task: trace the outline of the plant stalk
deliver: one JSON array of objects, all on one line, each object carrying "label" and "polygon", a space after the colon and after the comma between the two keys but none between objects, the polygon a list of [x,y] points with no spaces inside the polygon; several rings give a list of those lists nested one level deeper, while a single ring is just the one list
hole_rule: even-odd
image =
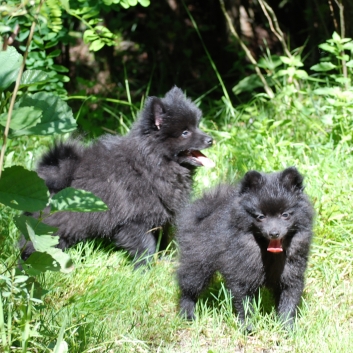
[{"label": "plant stalk", "polygon": [[264,88],[267,94],[270,98],[274,98],[274,94],[272,90],[266,81],[265,77],[262,74],[260,68],[259,68],[255,59],[252,55],[250,51],[242,40],[236,31],[233,25],[230,17],[226,11],[224,2],[223,0],[219,0],[220,2],[221,8],[224,15],[228,23],[231,32],[240,44],[245,53],[249,60],[254,66],[256,73],[260,79],[264,86]]},{"label": "plant stalk", "polygon": [[200,39],[202,45],[209,61],[215,73],[222,88],[224,97],[226,98],[230,105],[233,109],[230,109],[230,111],[233,117],[234,117],[234,109],[233,107],[227,90],[216,66],[204,42],[200,32],[196,23],[193,17],[187,7],[184,1],[182,1],[185,9]]},{"label": "plant stalk", "polygon": [[[341,1],[335,0],[336,3],[339,8],[340,18],[340,35],[342,39],[345,38],[345,30],[344,11],[344,6],[342,2],[342,0]],[[345,87],[347,91],[348,89],[348,81],[347,83],[348,77],[348,73],[346,63],[347,62],[343,59],[341,60],[342,64],[342,73],[345,79]],[[344,51],[342,51],[341,54],[342,58],[344,55]]]},{"label": "plant stalk", "polygon": [[[9,131],[11,120],[13,110],[20,84],[25,65],[29,50],[29,47],[33,37],[36,24],[35,19],[32,23],[29,35],[26,46],[26,49],[23,56],[23,60],[17,77],[14,90],[11,99],[5,128],[3,136],[3,144],[1,149],[0,158],[0,179],[2,172],[3,166],[5,153],[6,149],[7,139]],[[44,0],[42,0],[39,5],[37,11],[37,15],[38,15]]]}]

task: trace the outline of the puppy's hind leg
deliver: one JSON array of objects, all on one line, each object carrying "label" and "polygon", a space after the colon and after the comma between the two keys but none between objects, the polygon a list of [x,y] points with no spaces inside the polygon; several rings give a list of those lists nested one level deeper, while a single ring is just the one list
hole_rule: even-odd
[{"label": "puppy's hind leg", "polygon": [[155,254],[156,248],[156,240],[152,232],[146,232],[146,228],[143,224],[133,223],[124,225],[124,227],[120,228],[112,238],[112,240],[117,247],[127,250],[129,254],[133,260],[136,268],[142,265],[146,265],[150,259],[151,255]]},{"label": "puppy's hind leg", "polygon": [[201,264],[197,264],[193,262],[182,262],[178,271],[178,280],[181,291],[180,304],[180,315],[188,320],[192,320],[196,317],[194,313],[197,300],[202,290],[206,287],[210,280],[214,272],[209,271]]}]

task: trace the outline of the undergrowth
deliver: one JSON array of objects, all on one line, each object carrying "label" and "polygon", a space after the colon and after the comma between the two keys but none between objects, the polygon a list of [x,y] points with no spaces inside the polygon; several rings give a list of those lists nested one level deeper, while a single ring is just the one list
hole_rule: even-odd
[{"label": "undergrowth", "polygon": [[[204,109],[203,129],[214,137],[215,145],[205,153],[217,163],[214,169],[200,168],[196,176],[193,198],[198,197],[206,189],[222,181],[235,182],[251,169],[269,172],[295,165],[305,177],[305,186],[316,211],[314,237],[306,278],[306,284],[294,332],[285,332],[276,318],[270,293],[262,289],[256,300],[252,322],[254,329],[253,335],[246,335],[240,331],[231,303],[231,298],[220,277],[215,278],[211,287],[198,302],[195,321],[189,324],[178,316],[178,289],[175,278],[178,255],[177,247],[173,243],[167,251],[156,255],[149,268],[134,270],[126,254],[104,243],[90,242],[80,244],[67,251],[75,264],[71,273],[45,272],[32,276],[17,267],[19,252],[17,248],[18,232],[13,221],[16,211],[1,205],[0,214],[0,341],[7,344],[0,347],[0,351],[12,352],[165,352],[195,353],[254,352],[353,352],[352,334],[353,328],[353,263],[351,249],[353,244],[352,201],[353,181],[352,106],[353,91],[351,86],[353,41],[335,34],[319,47],[326,53],[309,73],[304,70],[300,50],[289,52],[284,56],[273,56],[269,53],[253,65],[266,84],[266,94],[257,92],[259,78],[255,74],[236,84],[233,89],[240,101],[244,100],[242,93],[252,93],[245,103],[234,105],[211,58],[207,56],[223,89],[223,97],[218,101],[209,98],[207,93],[195,101]],[[18,164],[32,170],[39,156],[54,138],[16,135],[21,137],[8,141],[4,165],[6,169]],[[114,101],[118,105],[123,103],[131,109],[131,118],[119,113],[119,107],[108,112],[120,125],[120,132],[126,132],[139,104],[132,104],[127,84],[128,102]],[[7,115],[11,83],[2,94],[6,99],[1,107]],[[57,77],[43,78],[38,88],[49,82],[55,91]],[[65,92],[56,87],[56,93],[66,96]]]},{"label": "undergrowth", "polygon": [[[249,169],[272,171],[295,165],[305,176],[305,185],[316,210],[315,233],[307,274],[306,285],[294,333],[286,334],[276,319],[270,294],[264,290],[260,292],[253,321],[255,332],[252,336],[242,335],[233,312],[229,293],[225,290],[220,278],[216,278],[209,291],[203,295],[197,306],[197,317],[194,323],[184,322],[178,315],[178,290],[175,278],[175,271],[177,264],[177,252],[174,248],[156,258],[149,269],[135,271],[125,254],[103,243],[91,242],[79,245],[68,251],[75,264],[75,270],[70,274],[51,273],[41,274],[39,281],[48,292],[42,297],[43,303],[34,307],[34,319],[37,323],[37,337],[31,351],[49,351],[53,347],[60,328],[65,321],[65,339],[71,352],[294,352],[349,352],[352,348],[353,309],[352,260],[350,249],[353,243],[351,215],[353,159],[351,146],[346,141],[337,145],[323,128],[317,130],[315,119],[312,127],[309,123],[296,134],[294,126],[301,124],[300,117],[294,110],[290,114],[292,128],[273,123],[278,121],[260,98],[236,111],[238,118],[234,123],[224,115],[222,124],[212,119],[212,112],[205,112],[204,129],[213,134],[216,140],[215,146],[207,151],[207,155],[218,163],[214,169],[199,169],[196,179],[194,197],[199,196],[203,190],[223,180],[236,181]],[[14,245],[17,236],[11,224],[11,217],[4,211],[1,224],[11,237],[7,249]],[[280,120],[287,121],[290,117],[282,115]]]}]

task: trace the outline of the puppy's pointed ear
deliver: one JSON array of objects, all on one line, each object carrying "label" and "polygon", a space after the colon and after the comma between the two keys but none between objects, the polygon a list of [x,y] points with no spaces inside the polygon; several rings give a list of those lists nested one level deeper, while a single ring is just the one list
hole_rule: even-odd
[{"label": "puppy's pointed ear", "polygon": [[304,190],[303,181],[303,177],[298,171],[295,167],[290,167],[286,169],[280,174],[280,179],[284,186],[290,190],[296,189],[302,191]]},{"label": "puppy's pointed ear", "polygon": [[162,102],[159,98],[155,97],[154,96],[152,103],[152,112],[154,121],[154,125],[156,126],[159,131],[161,127],[162,126],[164,117],[165,117],[165,109]]},{"label": "puppy's pointed ear", "polygon": [[245,175],[241,182],[240,187],[240,192],[243,193],[247,192],[251,190],[256,190],[260,188],[263,184],[264,180],[262,175],[259,172],[255,171],[248,171]]}]

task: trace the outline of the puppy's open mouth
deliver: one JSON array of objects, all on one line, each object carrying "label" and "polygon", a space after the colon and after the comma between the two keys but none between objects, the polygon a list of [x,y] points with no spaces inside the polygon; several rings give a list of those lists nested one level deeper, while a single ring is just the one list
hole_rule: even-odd
[{"label": "puppy's open mouth", "polygon": [[199,166],[213,167],[216,165],[215,164],[212,160],[208,158],[198,150],[185,150],[187,151],[183,151],[178,155],[184,157],[187,162],[192,165]]},{"label": "puppy's open mouth", "polygon": [[282,243],[281,239],[273,239],[271,240],[270,241],[267,250],[268,251],[274,253],[276,253],[283,252]]}]

